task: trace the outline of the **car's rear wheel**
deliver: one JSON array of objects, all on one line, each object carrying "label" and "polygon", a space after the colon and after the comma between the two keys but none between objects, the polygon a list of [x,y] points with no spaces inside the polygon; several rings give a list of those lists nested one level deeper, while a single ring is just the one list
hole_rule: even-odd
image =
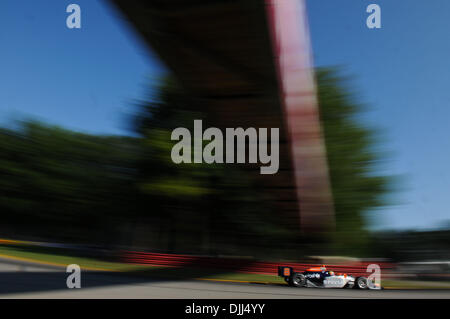
[{"label": "car's rear wheel", "polygon": [[289,279],[289,283],[291,286],[298,287],[304,287],[306,284],[306,278],[303,274],[299,273],[294,273]]},{"label": "car's rear wheel", "polygon": [[368,281],[366,277],[357,277],[355,281],[354,288],[359,289],[368,289]]}]

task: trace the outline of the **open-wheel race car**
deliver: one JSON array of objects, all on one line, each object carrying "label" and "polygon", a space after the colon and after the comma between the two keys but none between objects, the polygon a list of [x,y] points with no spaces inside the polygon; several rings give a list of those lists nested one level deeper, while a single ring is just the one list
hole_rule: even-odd
[{"label": "open-wheel race car", "polygon": [[370,280],[367,277],[361,276],[356,277],[345,274],[337,274],[333,271],[329,270],[324,266],[320,267],[313,267],[301,272],[295,272],[293,268],[285,266],[278,266],[278,275],[283,278],[290,286],[297,287],[331,288],[343,288],[366,289],[381,289],[381,287]]}]

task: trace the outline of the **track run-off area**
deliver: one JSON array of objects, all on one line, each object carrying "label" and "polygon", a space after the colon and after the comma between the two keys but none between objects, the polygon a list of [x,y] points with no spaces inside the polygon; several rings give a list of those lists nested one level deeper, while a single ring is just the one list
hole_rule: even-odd
[{"label": "track run-off area", "polygon": [[450,290],[446,289],[426,290],[393,290],[385,289],[378,291],[367,291],[348,289],[293,288],[286,285],[277,285],[244,283],[189,279],[182,280],[176,279],[165,279],[137,276],[133,274],[92,271],[81,271],[81,288],[68,289],[66,283],[67,278],[70,274],[60,267],[0,259],[0,298],[43,298],[96,299],[101,298],[140,299],[144,298],[157,299],[265,299],[312,299],[327,298],[352,299],[356,298],[369,299],[381,298],[386,299],[425,299],[429,298],[438,299],[450,299]]}]

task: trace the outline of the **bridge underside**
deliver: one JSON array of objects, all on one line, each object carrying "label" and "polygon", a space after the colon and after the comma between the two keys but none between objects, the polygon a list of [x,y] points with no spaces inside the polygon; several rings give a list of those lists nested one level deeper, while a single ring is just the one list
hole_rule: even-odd
[{"label": "bridge underside", "polygon": [[[112,0],[187,90],[201,102],[199,106],[208,117],[204,121],[204,127],[280,128],[280,167],[278,173],[273,175],[259,175],[259,166],[246,166],[249,172],[275,204],[277,212],[287,225],[298,228],[300,224],[304,230],[322,230],[332,224],[332,208],[326,169],[325,153],[322,146],[314,89],[310,67],[306,66],[309,48],[290,40],[298,35],[290,24],[302,18],[300,11],[286,16],[287,25],[280,24],[280,14],[293,7],[278,8],[272,1],[252,0],[151,0],[147,1],[129,0]],[[294,64],[295,76],[289,70]],[[286,27],[291,34],[286,38]],[[304,60],[296,59],[300,53]],[[299,85],[294,90],[288,86]],[[287,1],[296,6],[295,1]],[[300,70],[294,63],[299,63]]]}]

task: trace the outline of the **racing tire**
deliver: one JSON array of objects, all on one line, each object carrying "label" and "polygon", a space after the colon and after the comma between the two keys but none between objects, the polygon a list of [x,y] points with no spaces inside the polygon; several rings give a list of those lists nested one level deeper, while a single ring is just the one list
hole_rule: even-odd
[{"label": "racing tire", "polygon": [[357,289],[369,289],[368,280],[366,277],[357,277],[355,280],[354,287],[352,288]]},{"label": "racing tire", "polygon": [[306,284],[306,278],[303,274],[299,273],[295,273],[290,277],[289,278],[289,285],[295,287],[304,287]]}]

